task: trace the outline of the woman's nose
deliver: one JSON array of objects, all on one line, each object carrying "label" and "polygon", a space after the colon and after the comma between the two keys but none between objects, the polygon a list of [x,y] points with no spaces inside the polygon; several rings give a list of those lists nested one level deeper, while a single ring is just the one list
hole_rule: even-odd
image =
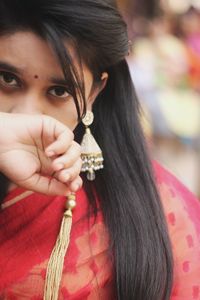
[{"label": "woman's nose", "polygon": [[33,95],[22,96],[22,98],[18,100],[15,106],[14,106],[12,111],[13,113],[32,114],[44,114],[44,99],[35,94],[31,94]]}]

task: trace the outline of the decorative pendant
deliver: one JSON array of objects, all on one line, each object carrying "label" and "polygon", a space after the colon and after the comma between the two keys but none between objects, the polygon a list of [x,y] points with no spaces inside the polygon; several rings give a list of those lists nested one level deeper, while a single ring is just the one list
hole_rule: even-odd
[{"label": "decorative pendant", "polygon": [[89,130],[88,126],[91,125],[94,119],[94,116],[92,112],[88,111],[85,117],[82,121],[85,126],[86,126],[86,130],[81,143],[82,151],[81,157],[83,162],[81,171],[83,172],[87,172],[87,179],[91,181],[95,180],[95,171],[102,169],[103,169],[103,157],[102,152],[99,146],[91,133],[90,128]]}]

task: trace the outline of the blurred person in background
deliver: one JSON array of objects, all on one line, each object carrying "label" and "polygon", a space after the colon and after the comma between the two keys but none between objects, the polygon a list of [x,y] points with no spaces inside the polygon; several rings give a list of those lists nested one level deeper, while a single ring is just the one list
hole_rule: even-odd
[{"label": "blurred person in background", "polygon": [[[66,174],[67,164],[71,166],[80,161],[80,155],[76,154],[70,163],[67,150],[73,144],[71,156],[74,150],[74,143],[82,143],[82,172],[83,188],[76,192],[72,185],[66,210],[66,197],[44,195],[21,188],[18,181],[0,165],[5,181],[0,185],[7,197],[1,199],[2,207],[0,214],[0,270],[0,295],[2,299],[52,299],[158,300],[179,300],[198,299],[200,291],[200,266],[199,262],[200,236],[200,204],[190,192],[171,174],[150,158],[140,122],[140,106],[134,90],[126,58],[129,51],[129,46],[126,26],[113,1],[103,0],[75,0],[71,1],[55,0],[1,0],[0,5],[0,105],[1,117],[15,128],[14,134],[9,134],[9,145],[6,138],[0,141],[0,155],[7,155],[7,161],[12,171],[17,173],[20,167],[8,160],[13,151],[12,141],[18,140],[35,146],[34,151],[35,160],[41,162],[40,155],[47,156],[45,162],[50,172],[45,175],[58,177],[59,181],[68,185],[74,174]],[[33,126],[26,131],[17,124],[17,120],[27,128],[26,120],[30,114],[30,120],[49,116],[62,125],[67,140],[59,150],[52,147],[52,139],[45,145],[42,138],[46,131],[40,131],[41,137],[37,137],[38,145],[26,138],[28,133],[34,132]],[[51,157],[56,154],[57,165],[53,167]],[[31,170],[33,159],[30,155],[29,166],[25,169]],[[77,206],[74,210],[72,223],[72,210],[75,206],[77,198]],[[102,163],[102,154],[104,158],[104,167]],[[50,144],[51,148],[46,148]]]},{"label": "blurred person in background", "polygon": [[174,33],[178,33],[178,37],[182,39],[186,47],[187,52],[188,56],[189,70],[189,83],[191,87],[199,92],[200,92],[200,12],[196,9],[192,7],[188,10],[188,11],[179,17],[177,23],[179,24],[178,29],[180,29],[176,32]]},{"label": "blurred person in background", "polygon": [[154,135],[159,136],[173,136],[173,133],[164,115],[160,101],[166,97],[165,94],[169,93],[169,89],[175,91],[177,86],[180,87],[185,84],[188,67],[185,48],[182,42],[171,33],[170,20],[166,18],[160,17],[150,21],[146,20],[146,29],[134,42],[132,51],[128,57],[128,61],[133,81],[135,84],[138,95],[142,102],[147,107],[150,112]]},{"label": "blurred person in background", "polygon": [[136,17],[129,25],[135,33],[135,38],[131,52],[127,60],[128,61],[131,74],[137,92],[145,111],[145,115],[143,119],[150,135],[153,155],[167,166],[194,192],[199,196],[199,158],[200,122],[199,85],[200,80],[199,71],[200,69],[198,49],[199,27],[199,13],[197,9],[191,8],[186,12],[177,14],[165,9],[160,15]]}]

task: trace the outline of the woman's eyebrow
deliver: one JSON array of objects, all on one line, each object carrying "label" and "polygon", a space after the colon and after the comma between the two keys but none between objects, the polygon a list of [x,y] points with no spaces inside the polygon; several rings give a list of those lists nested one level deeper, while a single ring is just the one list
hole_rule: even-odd
[{"label": "woman's eyebrow", "polygon": [[23,70],[14,66],[9,63],[2,61],[0,61],[0,69],[3,69],[9,72],[15,73],[18,74],[22,74],[23,72]]},{"label": "woman's eyebrow", "polygon": [[51,83],[59,85],[66,85],[64,86],[69,85],[69,83],[66,79],[57,77],[51,77],[49,80]]},{"label": "woman's eyebrow", "polygon": [[[64,78],[54,77],[50,77],[49,80],[52,84],[61,85],[69,87],[70,85],[70,81]],[[75,81],[73,84],[75,88],[79,88],[79,86]]]}]

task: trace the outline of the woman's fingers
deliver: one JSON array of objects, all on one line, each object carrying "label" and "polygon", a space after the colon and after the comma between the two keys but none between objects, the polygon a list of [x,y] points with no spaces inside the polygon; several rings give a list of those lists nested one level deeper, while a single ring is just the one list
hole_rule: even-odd
[{"label": "woman's fingers", "polygon": [[72,190],[73,191],[77,191],[82,185],[82,180],[79,175],[81,170],[82,162],[81,158],[79,158],[74,164],[72,167],[65,169],[59,170],[61,171],[56,172],[54,176],[61,182],[67,184]]},{"label": "woman's fingers", "polygon": [[71,192],[75,192],[79,190],[82,186],[83,182],[80,176],[77,177],[77,178],[68,184],[68,186]]},{"label": "woman's fingers", "polygon": [[74,180],[80,173],[82,164],[82,161],[80,157],[74,164],[72,167],[65,169],[63,169],[58,172],[57,171],[57,176],[58,180],[62,182],[66,182]]},{"label": "woman's fingers", "polygon": [[78,159],[80,159],[81,153],[81,146],[77,143],[73,141],[71,146],[67,152],[63,155],[55,159],[52,164],[52,167],[54,171],[58,171],[62,169],[66,169],[69,168],[75,164]]},{"label": "woman's fingers", "polygon": [[45,149],[45,152],[48,157],[51,157],[55,155],[60,155],[64,153],[68,150],[71,145],[72,142],[74,138],[73,132],[71,131],[67,128],[65,128],[65,130],[61,133],[60,134],[54,142],[49,146]]},{"label": "woman's fingers", "polygon": [[[45,152],[48,157],[52,157],[53,161],[52,162],[52,168],[54,172],[54,177],[57,182],[52,182],[54,185],[59,183],[65,185],[69,191],[74,192],[78,190],[82,185],[82,180],[79,175],[81,170],[82,162],[81,157],[81,146],[72,139],[74,139],[74,135],[72,131],[59,122],[53,127],[55,128],[51,127],[48,131],[55,137],[55,141],[45,149]],[[49,127],[52,125],[50,124],[47,126]]]},{"label": "woman's fingers", "polygon": [[23,182],[20,182],[20,186],[21,186],[29,190],[29,189],[40,193],[53,196],[55,195],[66,196],[70,194],[72,192],[69,186],[59,181],[55,178],[49,178],[36,173],[34,175],[27,180]]},{"label": "woman's fingers", "polygon": [[[76,161],[70,168],[66,168],[59,171],[55,173],[55,177],[61,182],[67,184],[69,188],[72,192],[75,192],[81,188],[82,184],[82,180],[80,176],[79,175],[81,170],[82,162],[81,158],[79,157]],[[70,160],[71,159],[67,160],[70,161]]]}]

